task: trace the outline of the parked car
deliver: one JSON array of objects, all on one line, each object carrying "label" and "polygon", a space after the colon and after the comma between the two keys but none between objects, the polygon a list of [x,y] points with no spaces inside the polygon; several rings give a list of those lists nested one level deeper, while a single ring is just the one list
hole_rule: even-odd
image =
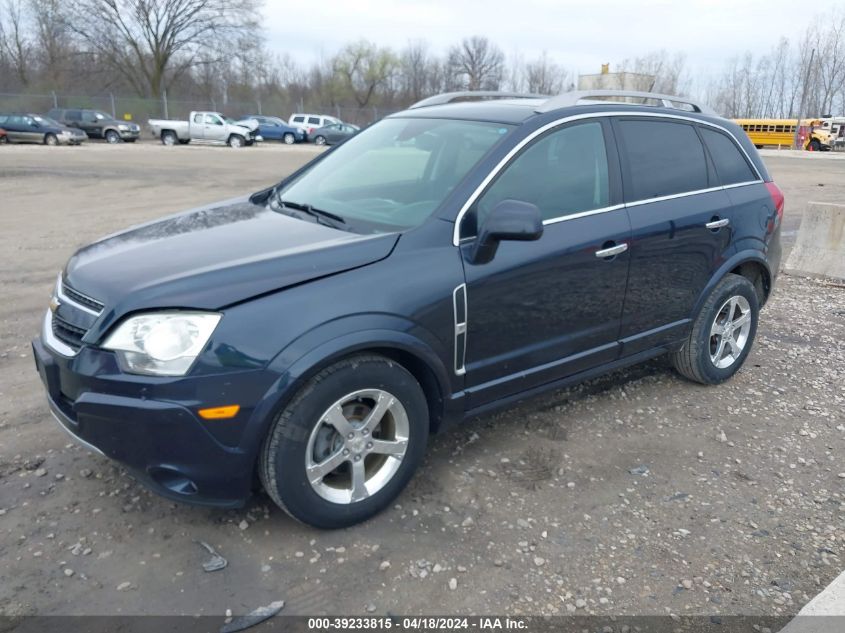
[{"label": "parked car", "polygon": [[64,126],[49,118],[37,114],[25,113],[0,114],[0,124],[6,132],[5,142],[14,143],[33,143],[49,145],[77,145],[88,139],[85,133],[80,130]]},{"label": "parked car", "polygon": [[[243,505],[257,477],[271,498],[295,518],[315,526],[335,528],[361,522],[392,503],[421,462],[430,433],[539,393],[668,353],[679,374],[702,384],[720,384],[742,368],[754,341],[760,310],[770,296],[779,268],[784,197],[742,129],[682,97],[657,96],[658,102],[690,108],[587,101],[600,95],[590,92],[551,97],[450,103],[455,94],[434,97],[378,122],[273,186],[252,195],[172,216],[114,234],[74,253],[59,277],[33,351],[51,410],[64,428],[90,447],[124,464],[149,486],[168,498],[225,507]],[[602,91],[600,97],[634,98],[638,93]]]},{"label": "parked car", "polygon": [[227,144],[231,147],[238,148],[245,145],[249,146],[258,141],[262,140],[258,132],[259,125],[257,121],[252,120],[237,122],[218,112],[191,111],[188,121],[151,119],[148,122],[153,136],[159,138],[164,145],[186,144],[193,141],[216,144]]},{"label": "parked car", "polygon": [[292,126],[297,127],[305,131],[309,138],[312,138],[313,131],[330,124],[342,122],[337,118],[325,115],[299,113],[295,113],[290,116],[288,123]]},{"label": "parked car", "polygon": [[316,145],[333,145],[344,141],[358,133],[361,129],[356,126],[344,123],[334,123],[314,130],[311,137]]},{"label": "parked car", "polygon": [[260,115],[248,115],[237,122],[242,123],[248,121],[255,121],[259,124],[258,131],[263,140],[275,140],[280,141],[286,144],[293,144],[307,140],[307,136],[303,129],[288,125],[282,118]]},{"label": "parked car", "polygon": [[140,137],[140,127],[135,123],[117,120],[111,115],[101,111],[85,109],[61,109],[57,108],[49,111],[46,116],[66,126],[82,130],[89,138],[101,138],[112,144],[118,143],[122,141],[132,143]]}]

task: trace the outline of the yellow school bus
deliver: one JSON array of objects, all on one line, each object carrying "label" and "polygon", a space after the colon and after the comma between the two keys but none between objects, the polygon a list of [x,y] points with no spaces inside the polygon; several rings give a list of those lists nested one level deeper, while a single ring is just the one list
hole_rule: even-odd
[{"label": "yellow school bus", "polygon": [[[748,135],[754,145],[759,149],[765,146],[771,146],[792,147],[795,139],[796,127],[798,123],[798,119],[735,119],[734,122],[741,126]],[[810,142],[811,130],[821,123],[816,119],[802,119],[799,134],[799,141],[802,148],[806,148]]]}]

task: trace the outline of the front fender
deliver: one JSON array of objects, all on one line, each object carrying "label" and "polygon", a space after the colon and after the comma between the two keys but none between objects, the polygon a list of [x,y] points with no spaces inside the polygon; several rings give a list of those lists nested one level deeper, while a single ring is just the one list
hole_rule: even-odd
[{"label": "front fender", "polygon": [[305,381],[320,369],[343,357],[366,350],[387,349],[413,356],[419,362],[424,363],[436,381],[443,403],[442,417],[452,420],[461,414],[460,403],[450,397],[458,390],[453,383],[458,377],[450,375],[443,360],[449,358],[450,353],[434,335],[409,320],[390,315],[357,315],[327,323],[305,334],[290,344],[271,361],[267,369],[278,377],[269,388],[253,413],[251,428],[244,451],[251,452],[257,450],[267,433],[271,422]]},{"label": "front fender", "polygon": [[761,251],[748,249],[736,253],[723,263],[711,277],[709,281],[699,296],[690,315],[691,321],[694,321],[701,309],[708,296],[719,282],[731,271],[741,265],[749,262],[753,262],[759,264],[764,268],[769,279],[774,279],[768,262]]}]

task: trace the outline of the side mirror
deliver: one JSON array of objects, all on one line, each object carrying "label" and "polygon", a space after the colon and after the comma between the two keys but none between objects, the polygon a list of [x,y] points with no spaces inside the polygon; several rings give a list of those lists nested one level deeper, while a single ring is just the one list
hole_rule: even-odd
[{"label": "side mirror", "polygon": [[473,264],[484,264],[489,262],[494,258],[500,241],[533,241],[539,239],[543,232],[542,214],[536,205],[522,201],[506,199],[500,202],[493,208],[479,229],[478,236],[471,251],[470,260]]}]

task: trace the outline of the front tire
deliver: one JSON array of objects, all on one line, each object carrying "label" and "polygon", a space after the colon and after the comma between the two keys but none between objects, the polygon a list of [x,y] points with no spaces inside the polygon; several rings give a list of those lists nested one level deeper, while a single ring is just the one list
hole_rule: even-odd
[{"label": "front tire", "polygon": [[673,365],[679,373],[690,380],[704,384],[718,384],[727,380],[739,370],[751,349],[756,334],[759,312],[759,301],[755,287],[746,277],[729,273],[717,284],[708,297],[695,320],[689,336],[683,347],[672,355]]},{"label": "front tire", "polygon": [[51,133],[47,133],[44,138],[44,144],[50,146],[58,146],[58,139],[56,135]]},{"label": "front tire", "polygon": [[282,140],[284,144],[290,145],[294,144],[295,140],[295,138],[293,134],[289,133],[285,133]]},{"label": "front tire", "polygon": [[108,130],[105,134],[105,140],[110,144],[118,144],[121,140],[119,133],[114,130]]},{"label": "front tire", "polygon": [[429,427],[429,414],[425,395],[413,375],[395,361],[376,355],[359,355],[342,360],[318,373],[303,386],[274,422],[262,450],[259,467],[261,481],[269,496],[291,516],[314,527],[331,529],[346,527],[368,519],[382,510],[403,490],[421,461],[425,451]]},{"label": "front tire", "polygon": [[245,138],[239,135],[233,134],[228,138],[228,145],[233,148],[239,148],[243,147],[245,143]]}]

